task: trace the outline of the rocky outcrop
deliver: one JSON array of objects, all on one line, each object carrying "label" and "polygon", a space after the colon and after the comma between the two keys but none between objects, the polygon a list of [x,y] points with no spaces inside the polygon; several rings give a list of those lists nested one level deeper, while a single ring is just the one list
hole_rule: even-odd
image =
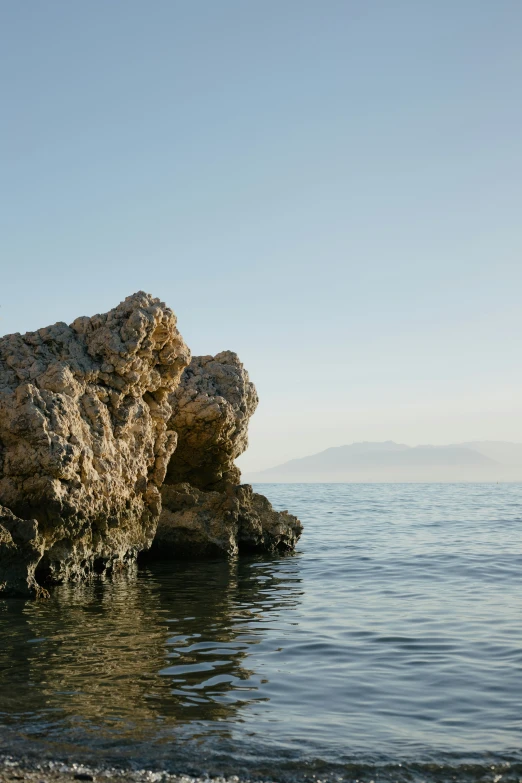
[{"label": "rocky outcrop", "polygon": [[258,396],[254,385],[236,354],[228,350],[213,356],[195,356],[183,374],[179,385],[169,398],[173,412],[168,426],[178,434],[178,444],[169,464],[166,481],[171,484],[186,482],[203,490],[224,489],[227,483],[239,483],[240,472],[233,462],[248,446],[247,423],[258,405]]},{"label": "rocky outcrop", "polygon": [[162,489],[163,508],[157,533],[151,549],[151,555],[175,558],[217,556],[225,554],[231,556],[246,552],[257,552],[286,553],[294,549],[302,531],[302,526],[298,519],[285,511],[277,513],[265,497],[254,492],[249,485],[228,485],[224,491],[202,491],[186,483],[172,485],[164,485]]},{"label": "rocky outcrop", "polygon": [[258,399],[255,388],[237,355],[229,351],[212,356],[194,357],[182,376],[180,384],[169,399],[173,412],[168,426],[178,434],[178,445],[171,459],[161,492],[163,509],[151,553],[160,556],[177,557],[225,554],[234,555],[242,551],[288,552],[294,548],[302,529],[299,520],[286,512],[276,512],[266,498],[253,492],[249,485],[239,485],[241,471],[232,463],[248,446],[247,432],[249,419],[257,407]]},{"label": "rocky outcrop", "polygon": [[[51,581],[79,579],[90,573],[121,567],[153,541],[161,506],[160,489],[177,436],[166,427],[172,413],[168,400],[191,356],[177,329],[175,314],[161,302],[140,291],[106,314],[76,319],[70,326],[61,322],[33,333],[8,335],[0,340],[0,503],[22,519],[0,517],[1,531],[0,580],[5,592],[34,592],[34,572]],[[23,548],[24,576],[14,578],[8,564],[16,554],[13,547]],[[30,534],[20,533],[28,524],[32,525]]]},{"label": "rocky outcrop", "polygon": [[256,391],[237,355],[231,352],[192,358],[177,329],[175,314],[161,302],[140,291],[106,314],[79,318],[70,325],[61,323],[23,335],[15,334],[0,338],[0,595],[44,596],[43,584],[81,580],[95,573],[107,573],[124,568],[154,542],[153,552],[171,557],[216,554],[234,555],[242,551],[292,551],[302,529],[298,520],[288,513],[275,511],[266,498],[239,484],[240,474],[233,461],[246,449],[248,422],[258,403]]}]

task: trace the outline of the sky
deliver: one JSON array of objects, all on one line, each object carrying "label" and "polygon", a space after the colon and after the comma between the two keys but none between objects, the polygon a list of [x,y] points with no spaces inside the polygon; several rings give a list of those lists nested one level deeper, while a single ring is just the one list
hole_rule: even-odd
[{"label": "sky", "polygon": [[107,310],[140,288],[159,297],[176,311],[180,330],[195,355],[236,350],[258,388],[261,402],[250,426],[250,448],[238,463],[246,470],[258,470],[329,447],[364,440],[393,440],[411,445],[488,439],[522,441],[522,233],[520,220],[522,203],[522,4],[517,0],[203,0],[112,0],[24,2],[5,0],[0,3],[0,333],[21,332]]}]

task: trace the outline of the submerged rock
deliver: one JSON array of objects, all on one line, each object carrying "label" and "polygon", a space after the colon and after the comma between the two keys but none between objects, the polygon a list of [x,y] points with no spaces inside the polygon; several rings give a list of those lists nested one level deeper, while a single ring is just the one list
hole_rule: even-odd
[{"label": "submerged rock", "polygon": [[[9,335],[0,339],[0,502],[23,520],[37,520],[33,541],[40,554],[37,567],[39,574],[54,582],[82,578],[90,573],[121,567],[152,543],[161,507],[160,490],[177,435],[166,427],[171,414],[168,395],[175,388],[191,356],[177,329],[175,314],[158,300],[140,291],[106,314],[76,319],[70,326],[61,322],[33,333]],[[32,593],[35,569],[30,557],[26,567],[27,592]],[[5,582],[4,592],[8,591],[11,578],[5,579],[5,553],[0,560],[0,583]],[[7,530],[18,547],[17,522],[12,521]],[[12,546],[3,532],[3,552]]]},{"label": "submerged rock", "polygon": [[248,446],[248,423],[257,406],[258,398],[254,385],[236,354],[226,351],[214,356],[194,357],[182,376],[180,384],[170,397],[173,413],[168,425],[178,434],[178,444],[169,464],[165,481],[161,491],[163,509],[151,553],[160,556],[214,555],[221,554],[234,555],[242,551],[287,552],[293,550],[302,530],[300,520],[286,512],[276,512],[265,497],[253,492],[249,485],[240,485],[240,470],[232,463]]}]

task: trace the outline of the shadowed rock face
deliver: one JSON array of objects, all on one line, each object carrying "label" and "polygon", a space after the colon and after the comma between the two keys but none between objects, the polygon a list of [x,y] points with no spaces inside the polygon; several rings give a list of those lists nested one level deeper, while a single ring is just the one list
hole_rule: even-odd
[{"label": "shadowed rock face", "polygon": [[[82,578],[92,572],[119,567],[152,543],[161,507],[160,490],[177,435],[166,427],[172,412],[168,400],[191,356],[177,329],[175,314],[161,302],[140,291],[106,314],[80,318],[69,326],[61,322],[33,333],[8,335],[0,340],[0,502],[21,518],[37,520],[31,546],[41,553],[37,567],[39,574],[53,581]],[[34,563],[29,557],[26,578],[14,579],[8,564],[14,553],[8,535],[16,546],[21,546],[14,532],[17,522],[7,526],[0,516],[0,580],[4,593],[25,591],[19,587],[25,580],[28,592],[34,591]]]},{"label": "shadowed rock face", "polygon": [[151,553],[158,556],[179,557],[223,554],[234,555],[242,551],[274,551],[287,552],[293,550],[302,530],[299,520],[286,512],[276,512],[264,496],[254,493],[249,485],[239,485],[241,471],[232,463],[248,446],[247,430],[249,419],[257,407],[258,399],[255,388],[242,364],[235,353],[223,352],[214,356],[194,357],[182,376],[180,384],[169,398],[173,411],[169,426],[178,434],[178,444],[169,464],[165,481],[161,491],[163,509]]},{"label": "shadowed rock face", "polygon": [[0,595],[5,593],[21,595],[32,595],[36,597],[47,597],[47,591],[37,584],[35,577],[35,570],[44,553],[45,542],[38,532],[38,524],[36,520],[24,520],[17,517],[9,510],[0,506]]},{"label": "shadowed rock face", "polygon": [[249,485],[228,485],[225,491],[202,491],[186,483],[172,485],[165,484],[162,489],[163,508],[157,533],[150,554],[175,558],[217,556],[224,554],[232,556],[242,552],[276,552],[285,553],[293,550],[302,532],[301,522],[287,511],[276,512],[265,497],[254,492]]}]

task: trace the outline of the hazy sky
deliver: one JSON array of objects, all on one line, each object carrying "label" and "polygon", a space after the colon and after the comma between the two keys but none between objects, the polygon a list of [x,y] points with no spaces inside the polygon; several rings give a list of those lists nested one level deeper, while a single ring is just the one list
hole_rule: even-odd
[{"label": "hazy sky", "polygon": [[54,322],[105,311],[139,288],[161,297],[178,313],[180,329],[195,354],[236,349],[258,387],[262,402],[251,424],[251,446],[242,467],[254,470],[353,440],[396,440],[411,444],[479,439],[522,440],[522,47],[522,1],[514,0],[146,0],[0,1],[1,147],[0,243],[1,253],[0,332],[27,331]]}]

